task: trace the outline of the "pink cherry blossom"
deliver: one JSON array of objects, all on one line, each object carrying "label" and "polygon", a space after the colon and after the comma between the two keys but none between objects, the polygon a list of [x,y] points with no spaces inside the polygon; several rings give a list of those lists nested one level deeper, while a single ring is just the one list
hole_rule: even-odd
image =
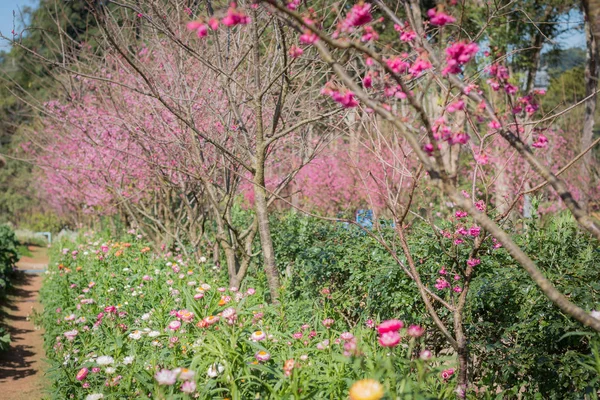
[{"label": "pink cherry blossom", "polygon": [[455,18],[435,8],[433,8],[428,10],[427,14],[429,17],[432,25],[443,26],[455,22],[456,20]]}]

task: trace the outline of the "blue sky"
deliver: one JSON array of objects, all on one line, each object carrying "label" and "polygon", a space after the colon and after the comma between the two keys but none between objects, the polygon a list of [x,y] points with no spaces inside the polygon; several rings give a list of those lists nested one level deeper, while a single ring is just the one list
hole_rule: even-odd
[{"label": "blue sky", "polygon": [[[18,21],[20,21],[20,12],[19,10],[26,6],[34,6],[38,4],[38,0],[0,0],[0,32],[5,36],[10,37],[15,23],[18,28]],[[8,50],[10,46],[7,41],[0,39],[0,50]],[[13,11],[14,11],[17,16],[13,17]]]}]

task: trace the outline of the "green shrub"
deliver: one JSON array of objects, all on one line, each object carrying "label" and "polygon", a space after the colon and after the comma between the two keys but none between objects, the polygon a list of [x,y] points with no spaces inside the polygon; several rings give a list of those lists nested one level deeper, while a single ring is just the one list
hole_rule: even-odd
[{"label": "green shrub", "polygon": [[10,277],[13,272],[19,257],[17,249],[18,245],[14,231],[9,227],[5,225],[0,225],[0,296],[4,295],[7,287],[10,282]]},{"label": "green shrub", "polygon": [[[502,248],[495,249],[488,245],[483,247],[480,256],[482,261],[471,284],[465,312],[465,326],[474,363],[471,368],[472,380],[483,387],[499,389],[508,396],[524,390],[528,393],[539,393],[545,398],[580,398],[581,393],[592,390],[590,383],[599,372],[581,367],[581,360],[591,354],[590,341],[595,335],[584,336],[572,334],[584,329],[579,323],[567,317],[544,296],[527,274]],[[311,218],[292,213],[273,219],[273,232],[280,271],[289,274],[291,281],[290,294],[296,298],[314,298],[323,287],[329,288],[337,301],[339,311],[354,321],[370,317],[390,318],[394,316],[411,320],[426,326],[430,323],[415,284],[409,280],[384,247],[356,227]],[[556,215],[544,221],[529,220],[521,232],[513,232],[514,239],[533,259],[550,280],[575,303],[589,310],[600,307],[600,252],[597,241],[580,231],[570,215]],[[445,252],[427,225],[414,220],[408,236],[409,246],[423,280],[433,286],[440,267],[452,265],[453,261]],[[428,335],[428,347],[441,351],[448,346],[440,336]],[[393,249],[399,249],[392,232],[382,231],[382,235]],[[450,229],[450,225],[443,221],[435,221],[441,229]],[[458,257],[466,260],[469,249],[464,247]],[[444,309],[438,309],[442,318],[448,317]],[[404,261],[401,251],[398,257]]]}]

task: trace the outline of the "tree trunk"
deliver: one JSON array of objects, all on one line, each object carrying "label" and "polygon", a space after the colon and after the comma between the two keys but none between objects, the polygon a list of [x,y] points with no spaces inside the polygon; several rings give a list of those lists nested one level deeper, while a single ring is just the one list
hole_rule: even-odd
[{"label": "tree trunk", "polygon": [[[585,94],[588,98],[585,102],[584,119],[583,130],[580,142],[580,151],[583,151],[591,145],[593,139],[594,117],[596,109],[596,95],[594,95],[597,88],[598,72],[598,58],[597,39],[593,33],[592,20],[588,14],[588,10],[584,7],[584,11],[586,11],[585,27],[587,51],[586,63],[584,76],[585,80]],[[583,209],[587,211],[589,203],[589,190],[594,184],[592,180],[593,176],[591,169],[593,161],[593,154],[591,151],[583,156],[583,161],[580,165],[580,175],[583,179],[583,186],[581,189],[581,199],[580,203]]]},{"label": "tree trunk", "polygon": [[268,216],[266,192],[265,188],[264,165],[264,151],[259,151],[258,156],[256,172],[254,178],[255,210],[258,221],[258,230],[260,238],[264,266],[263,266],[267,279],[272,302],[278,302],[279,292],[279,276],[276,263],[273,244],[270,229],[270,225]]}]

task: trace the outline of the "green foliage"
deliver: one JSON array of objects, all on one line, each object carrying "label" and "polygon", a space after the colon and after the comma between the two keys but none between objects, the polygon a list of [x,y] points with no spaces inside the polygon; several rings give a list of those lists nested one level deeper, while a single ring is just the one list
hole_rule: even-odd
[{"label": "green foliage", "polygon": [[[465,312],[465,326],[474,363],[472,367],[473,380],[478,386],[501,390],[509,397],[523,388],[528,394],[539,393],[544,398],[579,398],[580,394],[598,385],[590,383],[598,373],[581,367],[581,360],[591,352],[589,339],[576,336],[563,336],[582,329],[580,324],[561,313],[541,292],[522,268],[518,266],[506,251],[484,246],[480,253],[482,261],[472,282]],[[383,318],[398,317],[418,322],[426,326],[430,323],[415,285],[382,246],[356,227],[304,217],[297,214],[288,214],[272,221],[274,238],[280,271],[290,274],[291,284],[289,294],[298,299],[309,299],[318,296],[321,289],[327,286],[336,300],[337,309],[353,321],[379,316]],[[570,216],[558,215],[543,221],[529,220],[522,233],[513,233],[518,244],[532,257],[550,280],[572,301],[589,310],[599,307],[600,285],[598,270],[600,255],[596,241],[580,231]],[[452,260],[426,225],[414,222],[409,235],[409,245],[422,279],[432,287],[442,266],[453,268]],[[440,351],[448,347],[443,338],[438,337],[434,327],[426,342],[431,350]],[[387,242],[394,248],[400,248],[389,232],[383,232]],[[451,316],[441,308],[437,312],[452,326]],[[466,246],[459,255],[460,260],[469,257]],[[441,229],[449,229],[442,221],[436,222]],[[447,301],[454,301],[451,294]]]},{"label": "green foliage", "polygon": [[10,277],[19,258],[17,249],[18,243],[14,231],[9,227],[5,225],[0,225],[0,296],[4,296],[6,289],[10,282]]}]

